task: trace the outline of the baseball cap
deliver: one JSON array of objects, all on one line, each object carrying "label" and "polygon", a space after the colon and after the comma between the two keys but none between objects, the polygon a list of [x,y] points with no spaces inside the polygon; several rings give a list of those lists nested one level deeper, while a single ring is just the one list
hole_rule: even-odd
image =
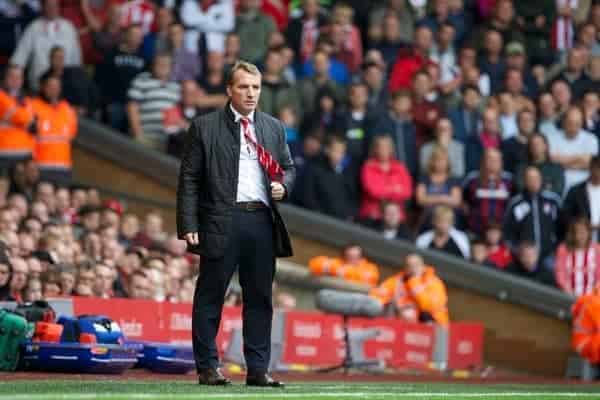
[{"label": "baseball cap", "polygon": [[525,48],[522,43],[518,42],[511,42],[506,45],[505,50],[506,55],[510,56],[511,55],[524,55],[525,53]]}]

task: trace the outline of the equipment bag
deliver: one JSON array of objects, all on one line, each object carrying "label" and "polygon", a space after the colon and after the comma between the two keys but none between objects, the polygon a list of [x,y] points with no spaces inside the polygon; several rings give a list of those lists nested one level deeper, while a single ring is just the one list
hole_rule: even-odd
[{"label": "equipment bag", "polygon": [[61,337],[61,342],[99,343],[104,344],[123,344],[125,339],[119,325],[114,321],[105,316],[95,315],[83,315],[76,318],[70,317],[61,317],[57,323],[63,325],[63,331]]},{"label": "equipment bag", "polygon": [[13,371],[16,369],[19,362],[20,348],[21,343],[25,341],[27,336],[27,322],[25,318],[12,312],[0,308],[0,371]]},{"label": "equipment bag", "polygon": [[54,310],[49,303],[43,300],[38,300],[33,302],[28,302],[17,305],[15,312],[16,312],[24,316],[26,320],[33,323],[42,322],[54,323],[56,318],[56,314]]}]

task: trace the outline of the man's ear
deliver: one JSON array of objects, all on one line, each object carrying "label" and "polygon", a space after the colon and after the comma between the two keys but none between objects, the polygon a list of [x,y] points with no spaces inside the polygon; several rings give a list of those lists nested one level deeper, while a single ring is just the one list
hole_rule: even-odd
[{"label": "man's ear", "polygon": [[226,88],[226,92],[229,98],[230,96],[231,98],[231,89],[230,85],[227,85]]}]

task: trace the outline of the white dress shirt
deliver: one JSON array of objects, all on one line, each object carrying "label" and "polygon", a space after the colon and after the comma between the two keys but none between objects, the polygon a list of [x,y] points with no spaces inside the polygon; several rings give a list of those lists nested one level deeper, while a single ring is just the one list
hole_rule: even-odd
[{"label": "white dress shirt", "polygon": [[[261,201],[269,206],[268,194],[263,173],[263,169],[258,160],[256,149],[253,144],[247,141],[244,135],[242,123],[240,126],[240,157],[238,181],[236,202],[240,202]],[[249,128],[252,136],[256,138],[254,126],[254,111],[246,117],[250,121]],[[230,105],[232,111],[235,117],[235,121],[238,122],[244,117]]]}]

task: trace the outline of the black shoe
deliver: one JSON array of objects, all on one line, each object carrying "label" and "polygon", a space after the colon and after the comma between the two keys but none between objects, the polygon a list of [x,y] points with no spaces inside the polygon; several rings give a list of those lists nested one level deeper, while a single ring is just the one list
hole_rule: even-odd
[{"label": "black shoe", "polygon": [[246,385],[249,386],[265,387],[282,388],[285,386],[283,382],[277,381],[275,380],[267,374],[263,372],[263,374],[252,375],[248,375],[246,379]]},{"label": "black shoe", "polygon": [[224,376],[222,374],[218,369],[212,368],[206,368],[208,369],[198,370],[198,381],[200,385],[223,386],[231,384],[231,381]]}]

